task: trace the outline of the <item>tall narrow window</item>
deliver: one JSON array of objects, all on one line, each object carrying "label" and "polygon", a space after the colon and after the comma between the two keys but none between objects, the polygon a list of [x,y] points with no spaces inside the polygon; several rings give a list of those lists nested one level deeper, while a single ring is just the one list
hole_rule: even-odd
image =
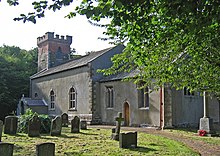
[{"label": "tall narrow window", "polygon": [[112,86],[107,86],[106,89],[106,94],[107,108],[113,108],[114,106],[114,91]]},{"label": "tall narrow window", "polygon": [[145,87],[139,90],[139,99],[140,97],[139,102],[139,108],[149,108],[149,102],[150,104],[149,99],[149,88],[147,87]]},{"label": "tall narrow window", "polygon": [[53,90],[51,90],[50,95],[50,109],[55,109],[55,94]]},{"label": "tall narrow window", "polygon": [[76,92],[74,88],[72,88],[74,87],[70,88],[69,95],[69,109],[71,109],[75,110],[76,108]]}]

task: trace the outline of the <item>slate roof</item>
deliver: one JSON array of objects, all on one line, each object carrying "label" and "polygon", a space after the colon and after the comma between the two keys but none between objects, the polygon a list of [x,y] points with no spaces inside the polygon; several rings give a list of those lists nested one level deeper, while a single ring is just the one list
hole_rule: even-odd
[{"label": "slate roof", "polygon": [[58,66],[43,70],[31,76],[30,78],[33,79],[56,73],[63,71],[69,70],[75,68],[81,67],[86,65],[91,62],[95,59],[107,52],[115,48],[116,47],[110,47],[112,48],[108,48],[100,51],[95,52],[91,52],[91,53],[82,57],[81,57],[78,59],[73,60],[64,64],[62,64]]},{"label": "slate roof", "polygon": [[23,101],[25,105],[30,106],[48,106],[46,102],[44,100],[40,99],[35,99],[27,98],[23,98],[22,101]]},{"label": "slate roof", "polygon": [[138,70],[134,70],[128,73],[126,72],[125,74],[125,72],[112,75],[104,77],[104,78],[100,80],[100,82],[104,82],[113,81],[121,80],[125,78],[132,78],[136,76],[139,72]]}]

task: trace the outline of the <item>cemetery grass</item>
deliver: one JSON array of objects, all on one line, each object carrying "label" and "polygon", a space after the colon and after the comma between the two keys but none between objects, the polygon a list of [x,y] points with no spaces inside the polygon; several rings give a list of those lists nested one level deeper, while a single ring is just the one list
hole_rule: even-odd
[{"label": "cemetery grass", "polygon": [[128,155],[170,155],[189,156],[187,155],[195,156],[200,154],[193,151],[181,143],[176,141],[171,140],[164,137],[152,135],[144,133],[138,132],[138,148],[125,149],[119,148],[119,142],[114,140],[110,140],[111,130],[107,129],[96,129],[96,128],[85,130],[81,130],[80,133],[70,133],[70,128],[63,127],[61,136],[51,136],[48,134],[43,134],[39,137],[28,137],[28,134],[19,133],[15,135],[11,135],[3,134],[2,139],[3,142],[14,143],[14,156],[36,156],[36,145],[40,143],[51,142],[55,143],[55,147],[56,151],[55,152],[56,156],[64,156],[87,155],[121,155],[121,156]]},{"label": "cemetery grass", "polygon": [[170,132],[177,135],[181,135],[181,136],[189,138],[193,140],[198,140],[203,141],[209,144],[218,145],[220,146],[220,131],[215,132],[219,135],[216,137],[217,136],[212,137],[204,136],[199,136],[198,131],[198,129],[167,129],[163,131],[165,131]]}]

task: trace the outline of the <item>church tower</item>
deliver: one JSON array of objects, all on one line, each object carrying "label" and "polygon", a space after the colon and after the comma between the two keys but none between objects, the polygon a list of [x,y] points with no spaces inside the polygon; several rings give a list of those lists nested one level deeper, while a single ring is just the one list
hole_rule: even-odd
[{"label": "church tower", "polygon": [[65,39],[64,36],[55,35],[54,37],[54,32],[47,32],[46,34],[41,37],[38,37],[37,39],[38,53],[38,71],[42,71],[41,70],[50,68],[61,64],[64,63],[69,60],[70,48],[70,46],[72,42],[72,36],[68,36],[68,34]]}]

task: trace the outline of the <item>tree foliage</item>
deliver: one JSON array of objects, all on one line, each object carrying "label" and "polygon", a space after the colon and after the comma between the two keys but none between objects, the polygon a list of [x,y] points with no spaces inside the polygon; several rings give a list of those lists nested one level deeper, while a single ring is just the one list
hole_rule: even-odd
[{"label": "tree foliage", "polygon": [[[111,23],[104,25],[98,24],[107,28],[106,34],[116,43],[126,43],[127,45],[123,53],[111,58],[114,64],[110,69],[104,70],[104,74],[112,74],[123,71],[130,71],[136,69],[140,71],[136,78],[137,81],[145,81],[147,85],[153,84],[156,88],[166,83],[170,83],[174,87],[178,89],[186,87],[193,91],[207,91],[216,93],[220,91],[220,43],[220,6],[220,1],[214,0],[177,0],[173,1],[159,0],[97,0],[82,0],[81,4],[66,17],[72,18],[77,13],[84,15],[94,23],[98,22],[103,18],[109,18]],[[24,15],[19,20],[24,20],[24,22],[28,19],[36,23],[35,18],[40,18],[39,14],[44,14],[45,9],[51,9],[55,11],[74,2],[71,0],[57,0],[34,2],[35,13]],[[18,0],[14,0],[16,3]]]},{"label": "tree foliage", "polygon": [[40,115],[35,112],[34,114],[31,109],[26,109],[25,114],[24,114],[19,117],[18,126],[18,132],[23,133],[28,133],[28,122],[32,120],[33,120],[34,116],[38,116],[40,121],[40,133],[48,133],[50,132],[51,122],[51,121],[48,115],[44,115],[42,114]]},{"label": "tree foliage", "polygon": [[0,80],[1,78],[0,85],[0,112],[1,110],[0,116],[1,121],[4,117],[4,116],[15,110],[16,110],[17,105],[18,101],[22,94],[28,95],[29,91],[29,76],[36,72],[37,66],[37,49],[33,49],[29,51],[23,50],[18,47],[4,45],[3,47],[0,47]]}]

